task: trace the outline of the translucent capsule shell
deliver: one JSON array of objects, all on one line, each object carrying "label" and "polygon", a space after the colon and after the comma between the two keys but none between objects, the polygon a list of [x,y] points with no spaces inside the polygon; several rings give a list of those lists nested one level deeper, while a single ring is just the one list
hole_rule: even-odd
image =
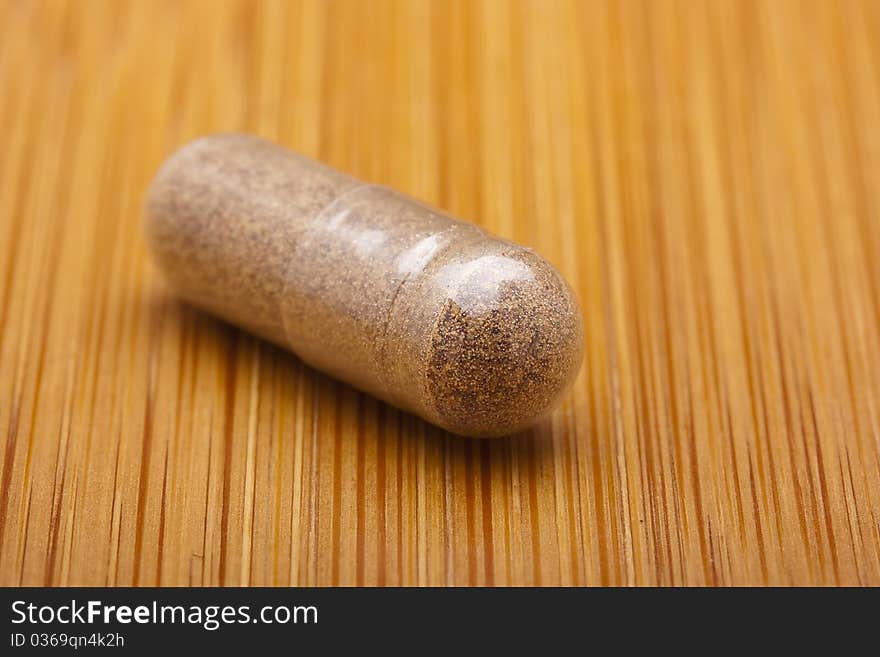
[{"label": "translucent capsule shell", "polygon": [[306,363],[454,433],[476,437],[502,436],[524,429],[549,412],[574,379],[583,356],[583,318],[572,291],[552,265],[531,250],[490,235],[479,228],[386,187],[364,183],[262,139],[244,135],[216,135],[200,139],[180,149],[162,166],[148,191],[146,231],[151,250],[169,281],[186,300],[292,350]]}]

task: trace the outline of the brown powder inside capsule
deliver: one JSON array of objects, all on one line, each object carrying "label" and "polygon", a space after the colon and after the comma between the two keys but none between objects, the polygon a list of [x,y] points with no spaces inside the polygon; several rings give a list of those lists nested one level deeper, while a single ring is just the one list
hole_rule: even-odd
[{"label": "brown powder inside capsule", "polygon": [[[510,284],[494,299],[493,308],[484,313],[467,312],[453,299],[447,300],[434,331],[426,364],[431,393],[438,412],[448,421],[465,428],[465,433],[478,433],[481,428],[495,423],[509,427],[520,427],[530,422],[544,410],[550,408],[580,359],[581,353],[570,348],[583,340],[579,310],[571,305],[571,297],[562,293],[564,284],[552,269],[538,267],[539,279],[522,285]],[[536,260],[537,256],[522,248],[504,255],[523,261]]]},{"label": "brown powder inside capsule", "polygon": [[549,264],[528,249],[489,236],[474,225],[460,221],[390,189],[368,185],[264,141],[238,134],[204,138],[182,149],[162,167],[149,193],[147,226],[151,246],[169,279],[188,300],[294,350],[305,362],[456,433],[477,436],[501,435],[523,428],[548,410],[576,373],[581,357],[582,329],[580,312],[569,288]]},{"label": "brown powder inside capsule", "polygon": [[153,251],[165,273],[181,295],[193,303],[284,346],[289,348],[279,310],[287,266],[303,231],[318,213],[346,190],[359,184],[355,179],[265,141],[245,135],[228,134],[201,138],[175,153],[159,171],[151,187],[147,204],[147,234]]}]

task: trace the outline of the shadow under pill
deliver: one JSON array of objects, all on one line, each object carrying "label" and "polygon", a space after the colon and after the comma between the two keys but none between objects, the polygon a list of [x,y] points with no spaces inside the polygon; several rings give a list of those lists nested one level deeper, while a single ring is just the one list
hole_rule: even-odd
[{"label": "shadow under pill", "polygon": [[[455,435],[308,366],[290,351],[253,335],[165,292],[157,291],[148,298],[148,312],[152,330],[164,334],[179,332],[181,367],[187,358],[198,368],[200,363],[221,362],[219,373],[227,397],[233,397],[243,367],[253,356],[253,350],[259,350],[260,368],[291,392],[293,404],[297,395],[308,396],[304,412],[310,415],[309,423],[318,431],[318,441],[336,439],[339,434],[394,444],[395,448],[413,453],[424,443],[428,447],[427,466],[490,470],[508,467],[511,460],[528,460],[531,468],[549,464],[553,454],[551,421],[547,417],[530,429],[505,437],[488,439],[472,438]],[[224,403],[231,412],[226,421],[234,421],[235,407],[228,398]],[[194,371],[192,375],[198,379],[201,373]]]}]

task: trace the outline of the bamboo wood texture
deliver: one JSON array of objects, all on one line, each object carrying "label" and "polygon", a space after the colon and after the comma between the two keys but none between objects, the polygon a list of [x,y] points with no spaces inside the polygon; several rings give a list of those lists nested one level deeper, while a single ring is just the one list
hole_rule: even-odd
[{"label": "bamboo wood texture", "polygon": [[[0,507],[0,584],[120,585],[880,584],[880,4],[869,2],[301,2],[48,2],[3,0],[0,4]],[[295,357],[177,302],[148,259],[141,231],[143,190],[165,155],[198,134],[232,130],[258,133],[370,181],[391,185],[535,248],[555,263],[576,289],[586,312],[586,355],[576,387],[553,417],[527,434],[487,443],[457,439],[302,366]]]}]

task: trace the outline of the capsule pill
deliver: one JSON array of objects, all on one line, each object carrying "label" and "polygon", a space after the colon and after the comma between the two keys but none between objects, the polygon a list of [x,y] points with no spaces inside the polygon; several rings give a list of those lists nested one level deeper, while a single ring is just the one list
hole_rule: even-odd
[{"label": "capsule pill", "polygon": [[572,291],[552,266],[531,250],[496,237],[389,188],[362,182],[272,143],[247,135],[214,135],[195,140],[172,155],[160,169],[147,192],[147,242],[166,277],[184,299],[293,351],[306,363],[454,433],[478,438],[505,435],[527,428],[550,410],[574,379],[582,358],[583,328],[581,313]]}]

